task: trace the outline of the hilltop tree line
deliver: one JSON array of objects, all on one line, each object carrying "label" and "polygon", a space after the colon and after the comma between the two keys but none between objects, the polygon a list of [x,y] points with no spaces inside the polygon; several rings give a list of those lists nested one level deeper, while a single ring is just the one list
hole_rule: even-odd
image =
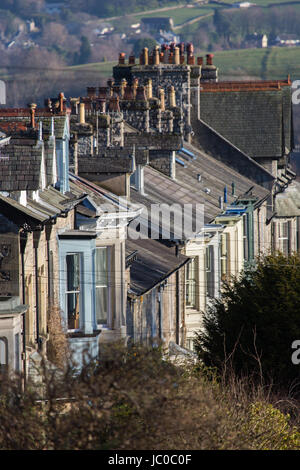
[{"label": "hilltop tree line", "polygon": [[[145,2],[141,0],[128,0],[125,2],[122,0],[101,0],[101,3],[97,0],[61,0],[60,3],[65,3],[65,9],[75,12],[83,12],[101,17],[105,17],[116,16],[141,10],[145,10],[158,8],[162,8],[167,5],[170,5],[171,2],[167,0],[149,0]],[[46,2],[45,0],[1,0],[1,9],[7,9],[18,15],[27,17],[33,14],[42,12],[45,8]],[[184,3],[186,0],[173,0],[172,3]]]},{"label": "hilltop tree line", "polygon": [[241,9],[237,10],[233,9],[220,10],[218,9],[215,11],[213,24],[218,36],[225,39],[229,42],[233,43],[239,38],[244,38],[255,33],[262,34],[267,34],[271,40],[280,34],[285,33],[300,35],[300,10],[292,6],[285,6],[283,7],[272,7],[268,8],[254,7],[245,10]]}]

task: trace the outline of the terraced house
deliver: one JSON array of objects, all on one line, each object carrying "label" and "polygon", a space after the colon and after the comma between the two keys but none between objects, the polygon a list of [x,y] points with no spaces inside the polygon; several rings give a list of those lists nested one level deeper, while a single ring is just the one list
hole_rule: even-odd
[{"label": "terraced house", "polygon": [[111,341],[155,343],[162,341],[169,353],[192,351],[194,332],[201,328],[203,312],[221,291],[223,281],[239,274],[245,266],[253,264],[259,254],[279,249],[288,254],[299,249],[299,187],[289,163],[290,153],[293,148],[293,128],[290,80],[221,82],[211,54],[195,58],[192,44],[171,44],[149,51],[145,48],[138,59],[121,55],[106,86],[97,87],[89,83],[86,96],[65,98],[63,94],[45,101],[45,108],[39,109],[32,105],[26,110],[0,109],[0,176],[1,251],[0,360],[3,368],[30,370],[30,362],[47,353],[51,305],[56,304],[60,310],[63,328],[79,367],[86,351],[94,357],[100,357]]}]

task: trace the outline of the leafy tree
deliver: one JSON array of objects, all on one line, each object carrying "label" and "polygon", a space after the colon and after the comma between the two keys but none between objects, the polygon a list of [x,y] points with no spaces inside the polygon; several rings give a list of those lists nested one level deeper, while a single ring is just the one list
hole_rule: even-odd
[{"label": "leafy tree", "polygon": [[75,53],[75,57],[74,62],[78,64],[81,64],[88,63],[89,60],[91,55],[91,48],[90,43],[87,37],[86,36],[82,36],[81,39],[81,44],[80,48],[79,53]]},{"label": "leafy tree", "polygon": [[195,348],[199,356],[206,365],[213,366],[220,371],[230,363],[237,374],[242,375],[254,374],[268,382],[283,386],[288,386],[294,381],[300,379],[300,367],[292,363],[292,354],[297,352],[291,348],[294,341],[300,339],[300,255],[296,254],[286,257],[280,253],[264,257],[258,261],[256,268],[251,271],[244,272],[240,277],[225,285],[220,298],[216,299],[204,315],[204,328],[196,334]]},{"label": "leafy tree", "polygon": [[157,43],[154,39],[150,38],[142,38],[134,41],[133,46],[133,53],[138,57],[141,52],[143,48],[147,47],[149,50],[150,52],[157,44]]}]

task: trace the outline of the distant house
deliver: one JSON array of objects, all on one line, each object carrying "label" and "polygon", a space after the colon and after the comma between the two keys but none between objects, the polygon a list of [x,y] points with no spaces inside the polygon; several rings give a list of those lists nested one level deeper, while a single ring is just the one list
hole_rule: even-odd
[{"label": "distant house", "polygon": [[141,21],[142,25],[144,29],[150,32],[168,31],[172,31],[174,26],[173,19],[169,17],[148,17],[146,18],[142,18]]},{"label": "distant house", "polygon": [[234,8],[248,8],[253,6],[257,6],[256,5],[255,3],[246,2],[243,2],[239,3],[235,3],[231,6]]},{"label": "distant house", "polygon": [[160,44],[167,43],[179,43],[180,41],[180,36],[173,33],[172,32],[160,31],[160,32],[156,39]]},{"label": "distant house", "polygon": [[283,46],[295,46],[300,44],[300,39],[294,34],[283,34],[281,35],[276,37],[275,41],[276,45]]},{"label": "distant house", "polygon": [[266,34],[262,34],[255,33],[248,35],[247,35],[245,40],[246,46],[247,47],[265,48],[268,47],[268,38]]}]

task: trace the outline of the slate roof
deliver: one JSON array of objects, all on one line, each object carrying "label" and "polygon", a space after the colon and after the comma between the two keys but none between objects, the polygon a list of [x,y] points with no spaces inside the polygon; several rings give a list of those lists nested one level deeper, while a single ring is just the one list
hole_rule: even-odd
[{"label": "slate roof", "polygon": [[216,84],[202,84],[200,116],[202,120],[231,142],[237,147],[251,157],[257,158],[264,157],[279,157],[283,155],[284,147],[291,148],[291,89],[286,82],[245,82],[243,86],[242,82],[220,82]]},{"label": "slate roof", "polygon": [[10,144],[0,148],[0,191],[36,190],[39,188],[40,178],[40,173],[42,154],[42,146],[31,146]]},{"label": "slate roof", "polygon": [[[232,183],[234,183],[235,189],[235,196],[239,196],[252,189],[252,193],[257,197],[258,201],[263,199],[269,194],[269,190],[254,182],[236,171],[228,165],[219,161],[199,150],[191,144],[185,143],[184,148],[193,153],[196,158],[184,157],[181,152],[180,158],[185,161],[186,168],[177,163],[176,166],[176,179],[190,188],[190,193],[192,197],[200,194],[204,200],[205,210],[205,222],[211,221],[220,213],[219,198],[220,196],[224,197],[224,188],[227,187],[227,196],[228,200],[227,205],[232,204],[236,199],[232,193]],[[201,182],[198,181],[198,175],[201,175]]]},{"label": "slate roof", "polygon": [[73,208],[85,198],[85,195],[77,186],[70,182],[70,192],[65,194],[60,193],[59,191],[51,187],[39,192],[39,202],[27,197],[27,205],[25,206],[10,197],[0,194],[0,212],[11,220],[13,220],[17,223],[23,224],[25,222],[32,226],[49,221],[50,219],[54,219],[59,215]]},{"label": "slate roof", "polygon": [[[185,148],[197,158],[191,158],[188,154],[180,153],[180,159],[186,166],[176,162],[176,181],[149,166],[145,167],[144,172],[144,189],[145,195],[141,194],[133,188],[131,188],[131,200],[136,203],[143,204],[149,211],[152,204],[191,204],[194,208],[198,205],[204,204],[204,223],[208,223],[214,220],[215,217],[222,212],[219,203],[219,197],[224,195],[224,187],[227,186],[227,195],[228,199],[224,206],[232,204],[236,199],[231,193],[231,183],[235,184],[235,193],[236,197],[240,196],[251,189],[254,196],[256,196],[258,201],[262,200],[269,195],[269,191],[261,186],[254,183],[231,168],[200,151],[192,145],[185,143]],[[180,235],[181,231],[172,226],[174,239],[181,239]],[[201,175],[201,181],[198,180],[198,175]]]},{"label": "slate roof", "polygon": [[152,289],[166,279],[173,273],[179,269],[191,259],[181,254],[177,256],[175,254],[175,247],[168,247],[159,241],[148,239],[131,240],[130,238],[126,240],[126,258],[136,251],[137,251],[135,260],[130,264],[130,284],[129,295],[141,296]]}]

